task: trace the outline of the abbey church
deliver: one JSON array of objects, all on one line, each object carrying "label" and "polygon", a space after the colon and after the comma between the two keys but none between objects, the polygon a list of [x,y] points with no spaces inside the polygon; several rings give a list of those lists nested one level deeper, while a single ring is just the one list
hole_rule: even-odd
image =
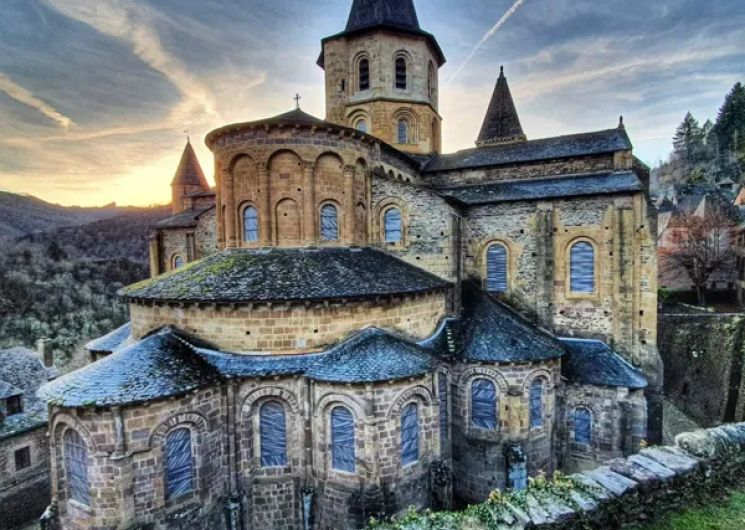
[{"label": "abbey church", "polygon": [[531,475],[588,470],[611,458],[629,455],[660,436],[662,366],[657,352],[656,215],[648,199],[649,169],[635,157],[623,123],[609,117],[610,129],[535,140],[523,130],[504,71],[494,73],[498,80],[473,149],[442,154],[439,71],[446,58],[435,37],[420,27],[412,0],[354,0],[345,30],[322,40],[318,64],[325,72],[326,116],[314,117],[298,108],[264,120],[227,125],[208,134],[205,141],[214,155],[215,188],[211,188],[191,145],[187,144],[172,185],[172,216],[158,224],[149,242],[152,278],[121,290],[132,321],[87,345],[96,362],[44,385],[39,395],[48,401],[53,503],[48,512],[61,529],[327,530],[362,528],[371,517],[387,517],[414,508],[450,509],[482,501],[495,489],[522,489]]}]

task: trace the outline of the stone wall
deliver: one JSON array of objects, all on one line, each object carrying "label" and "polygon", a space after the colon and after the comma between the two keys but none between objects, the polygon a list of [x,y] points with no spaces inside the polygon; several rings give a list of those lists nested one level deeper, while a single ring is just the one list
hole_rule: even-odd
[{"label": "stone wall", "polygon": [[745,469],[745,424],[733,424],[706,431],[679,434],[674,446],[645,449],[636,455],[612,460],[603,466],[564,478],[559,476],[555,481],[536,480],[523,492],[491,495],[490,501],[458,513],[432,514],[420,517],[412,516],[399,523],[376,525],[378,530],[415,530],[422,527],[426,516],[427,528],[434,530],[485,530],[493,528],[508,530],[540,529],[545,530],[618,530],[649,522],[669,511],[685,509],[709,496],[719,497],[732,486],[742,486]]},{"label": "stone wall", "polygon": [[718,425],[723,422],[740,421],[745,418],[745,382],[743,378],[743,358],[745,354],[745,316],[740,314],[661,314],[659,325],[659,349],[665,365],[665,396],[700,425],[707,427]]},{"label": "stone wall", "polygon": [[[40,427],[31,431],[0,440],[0,529],[12,528],[33,519],[38,518],[49,504],[50,500],[50,484],[49,451],[45,427]],[[25,447],[29,447],[31,464],[28,468],[17,471],[15,465],[15,452]]]}]

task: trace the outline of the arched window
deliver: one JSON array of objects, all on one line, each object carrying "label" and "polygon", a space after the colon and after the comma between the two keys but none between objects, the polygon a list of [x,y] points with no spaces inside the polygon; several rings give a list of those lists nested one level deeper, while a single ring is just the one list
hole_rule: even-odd
[{"label": "arched window", "polygon": [[90,498],[88,472],[88,458],[86,445],[81,437],[76,431],[70,429],[65,432],[64,439],[65,468],[69,498],[84,505],[90,505]]},{"label": "arched window", "polygon": [[344,407],[339,406],[333,409],[331,415],[332,468],[344,472],[355,473],[355,443],[354,420],[352,413]]},{"label": "arched window", "polygon": [[259,239],[259,224],[258,213],[255,207],[249,206],[244,209],[243,215],[244,237],[244,242],[257,242]]},{"label": "arched window", "polygon": [[435,71],[435,67],[431,61],[428,66],[428,96],[430,101],[434,100],[435,84],[435,80],[436,76]]},{"label": "arched window", "polygon": [[496,386],[492,381],[485,379],[476,379],[472,382],[471,393],[471,425],[476,428],[488,430],[495,430],[497,425],[497,405]]},{"label": "arched window", "polygon": [[367,121],[364,119],[359,119],[356,123],[356,129],[361,132],[366,133],[368,132],[368,128]]},{"label": "arched window", "polygon": [[407,68],[406,59],[402,57],[398,57],[395,62],[395,79],[396,77],[395,85],[397,89],[405,90],[407,87]]},{"label": "arched window", "polygon": [[180,428],[173,431],[167,436],[165,444],[165,465],[166,499],[175,499],[194,491],[193,465],[191,431],[186,428]]},{"label": "arched window", "polygon": [[369,59],[364,58],[359,61],[359,91],[364,91],[370,89],[370,78]]},{"label": "arched window", "polygon": [[592,440],[592,414],[587,408],[578,408],[574,410],[574,440],[578,443],[591,444]]},{"label": "arched window", "polygon": [[409,122],[405,119],[400,119],[398,122],[398,129],[397,133],[398,137],[398,144],[405,144],[409,143]]},{"label": "arched window", "polygon": [[401,420],[401,452],[402,464],[406,465],[414,463],[419,460],[419,437],[418,412],[416,403],[410,403],[403,408]]},{"label": "arched window", "polygon": [[384,215],[384,223],[385,243],[399,243],[402,239],[402,220],[401,211],[397,208],[389,208]]},{"label": "arched window", "polygon": [[178,255],[173,258],[173,268],[175,269],[179,269],[184,267],[185,265],[185,259],[180,255]]},{"label": "arched window", "polygon": [[495,293],[503,293],[507,291],[508,285],[508,255],[507,248],[502,244],[497,243],[490,246],[487,251],[487,291]]},{"label": "arched window", "polygon": [[580,241],[571,246],[570,253],[570,290],[574,293],[593,293],[595,290],[595,270],[594,247],[588,242],[584,241]]},{"label": "arched window", "polygon": [[285,410],[282,404],[275,401],[270,401],[261,406],[260,412],[260,437],[261,463],[262,467],[281,467],[287,465],[286,437],[286,427]]},{"label": "arched window", "polygon": [[445,374],[440,373],[438,377],[439,411],[439,421],[441,446],[444,447],[448,437],[448,383]]},{"label": "arched window", "polygon": [[320,217],[320,224],[321,240],[326,241],[335,241],[339,239],[338,218],[337,208],[333,205],[327,204],[321,208]]},{"label": "arched window", "polygon": [[530,403],[530,428],[539,428],[543,426],[543,406],[544,388],[542,380],[536,379],[531,384],[529,397]]}]

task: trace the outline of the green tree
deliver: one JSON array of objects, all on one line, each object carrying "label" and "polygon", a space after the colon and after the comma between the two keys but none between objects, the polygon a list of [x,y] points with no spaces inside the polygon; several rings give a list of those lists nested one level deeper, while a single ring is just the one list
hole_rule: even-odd
[{"label": "green tree", "polygon": [[700,157],[704,150],[704,134],[698,122],[689,111],[681,123],[676,130],[673,140],[674,152],[675,157],[691,164],[695,163]]},{"label": "green tree", "polygon": [[716,120],[715,129],[719,144],[720,151],[725,151],[734,152],[740,154],[745,154],[745,87],[738,81],[726,97],[723,105],[720,109]]}]

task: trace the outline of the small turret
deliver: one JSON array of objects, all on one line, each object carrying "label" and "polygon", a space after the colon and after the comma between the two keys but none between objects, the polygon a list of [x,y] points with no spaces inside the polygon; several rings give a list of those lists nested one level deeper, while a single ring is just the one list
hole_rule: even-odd
[{"label": "small turret", "polygon": [[500,74],[477,141],[477,147],[481,147],[521,142],[527,139],[522,129],[517,111],[505,76],[503,67],[500,67]]},{"label": "small turret", "polygon": [[187,142],[173,180],[171,185],[172,189],[172,213],[176,214],[184,211],[184,197],[197,193],[204,192],[209,192],[210,188],[195,152],[188,138]]}]

